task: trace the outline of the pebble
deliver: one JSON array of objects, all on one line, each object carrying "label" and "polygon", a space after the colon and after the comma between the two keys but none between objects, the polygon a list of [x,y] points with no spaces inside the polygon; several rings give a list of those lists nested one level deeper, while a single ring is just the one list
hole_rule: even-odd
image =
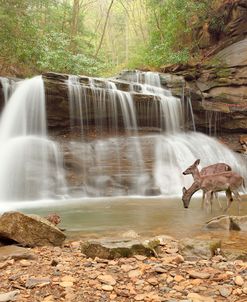
[{"label": "pebble", "polygon": [[104,284],[103,286],[102,284],[102,289],[105,291],[112,291],[113,289],[114,288],[110,285]]},{"label": "pebble", "polygon": [[196,293],[191,293],[189,294],[188,294],[187,298],[193,302],[214,302],[214,299],[210,297],[203,296]]},{"label": "pebble", "polygon": [[99,274],[98,279],[101,283],[103,283],[107,285],[111,285],[111,286],[116,284],[116,280],[110,275],[100,275]]},{"label": "pebble", "polygon": [[188,271],[188,273],[191,278],[200,279],[207,279],[211,276],[210,275],[209,273],[199,272],[192,270],[190,271]]},{"label": "pebble", "polygon": [[236,276],[234,279],[235,284],[239,286],[242,286],[244,283],[244,281],[242,277],[240,276]]},{"label": "pebble", "polygon": [[70,287],[74,286],[73,285],[73,282],[67,281],[63,281],[65,282],[60,282],[59,285],[65,288]]},{"label": "pebble", "polygon": [[228,297],[230,296],[232,292],[232,288],[229,286],[223,286],[219,288],[220,295],[224,297]]},{"label": "pebble", "polygon": [[129,277],[132,278],[136,278],[142,275],[141,271],[137,270],[131,270],[128,274]]}]

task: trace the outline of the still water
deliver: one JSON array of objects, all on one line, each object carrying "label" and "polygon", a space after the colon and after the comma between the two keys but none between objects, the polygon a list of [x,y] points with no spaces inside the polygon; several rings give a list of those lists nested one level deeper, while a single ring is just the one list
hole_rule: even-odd
[{"label": "still water", "polygon": [[[69,238],[88,238],[111,237],[121,237],[123,233],[132,230],[136,232],[142,237],[147,237],[164,234],[173,236],[176,238],[193,237],[206,238],[224,238],[235,245],[241,246],[243,238],[246,242],[246,235],[244,232],[210,231],[206,231],[203,227],[205,223],[213,217],[225,214],[220,208],[216,200],[213,204],[213,213],[205,209],[201,210],[201,198],[193,198],[189,209],[184,209],[182,203],[181,199],[176,198],[172,199],[156,198],[119,197],[114,198],[74,200],[63,205],[57,205],[51,204],[45,207],[22,209],[27,213],[35,213],[44,216],[50,213],[57,212],[61,217],[62,221],[60,227],[65,229]],[[240,215],[247,215],[247,197],[243,195],[242,199]],[[232,215],[238,215],[238,207],[236,202],[233,202],[232,206],[227,214]],[[226,201],[222,195],[221,202],[224,208]]]}]

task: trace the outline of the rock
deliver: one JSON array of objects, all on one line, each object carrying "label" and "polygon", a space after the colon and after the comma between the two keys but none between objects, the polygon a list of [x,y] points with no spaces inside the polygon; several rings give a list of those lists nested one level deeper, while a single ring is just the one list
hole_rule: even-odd
[{"label": "rock", "polygon": [[234,279],[235,284],[239,286],[242,286],[244,283],[244,281],[242,277],[240,276],[236,276]]},{"label": "rock", "polygon": [[135,296],[134,299],[136,301],[144,301],[146,297],[146,294],[139,294]]},{"label": "rock", "polygon": [[99,240],[92,240],[85,242],[81,244],[81,249],[82,253],[89,257],[93,258],[97,257],[105,259],[113,259],[123,257],[132,257],[135,255],[154,256],[154,250],[141,242],[137,240],[119,240],[101,239]]},{"label": "rock", "polygon": [[133,230],[129,230],[131,231],[124,232],[121,236],[121,237],[131,239],[135,239],[139,237],[140,237],[138,233],[137,233]]},{"label": "rock", "polygon": [[210,297],[208,297],[202,296],[196,293],[190,293],[190,295],[189,293],[187,297],[190,301],[195,302],[214,302],[214,299]]},{"label": "rock", "polygon": [[188,271],[188,273],[191,278],[198,279],[206,279],[210,278],[210,274],[209,273],[199,272],[193,270],[189,270],[191,271]]},{"label": "rock", "polygon": [[110,285],[102,285],[102,289],[106,291],[112,291],[113,289],[114,288]]},{"label": "rock", "polygon": [[41,217],[37,215],[28,215],[18,212],[5,212],[0,218],[0,237],[7,238],[26,246],[36,246],[49,245],[58,246],[62,244],[66,237],[64,233],[63,233],[57,228],[53,224],[49,223],[46,219]]},{"label": "rock", "polygon": [[73,282],[67,281],[63,281],[65,282],[60,282],[59,284],[61,287],[68,288],[72,287],[74,285]]},{"label": "rock", "polygon": [[227,230],[231,229],[230,228],[230,217],[228,216],[221,216],[214,218],[207,222],[205,227],[208,229]]},{"label": "rock", "polygon": [[98,280],[102,283],[109,285],[114,285],[116,284],[116,280],[110,275],[100,275],[99,277],[98,275]]},{"label": "rock", "polygon": [[141,271],[139,270],[133,270],[129,272],[128,275],[130,278],[136,278],[142,275]]},{"label": "rock", "polygon": [[[230,217],[233,225],[234,223],[237,227],[237,230],[246,231],[247,231],[247,217],[246,215],[244,216],[232,216]],[[232,229],[234,229],[233,227]]]},{"label": "rock", "polygon": [[19,293],[21,291],[17,290],[12,291],[7,293],[0,293],[0,302],[16,301],[16,297]]},{"label": "rock", "polygon": [[36,257],[30,250],[26,248],[20,247],[14,245],[10,245],[8,246],[4,246],[0,247],[0,261],[3,261],[7,259],[13,259],[17,260],[22,259],[28,259],[32,260],[36,259]]},{"label": "rock", "polygon": [[232,292],[232,287],[224,285],[225,286],[220,287],[219,289],[220,295],[226,298],[230,296]]},{"label": "rock", "polygon": [[219,240],[206,240],[192,239],[186,238],[179,241],[179,250],[182,255],[186,258],[189,257],[197,257],[198,259],[202,258],[203,259],[209,259],[213,256],[214,256],[216,250],[221,247],[221,241]]},{"label": "rock", "polygon": [[227,258],[228,261],[232,261],[239,260],[247,261],[247,252],[246,250],[234,249],[224,248],[222,251],[223,255]]},{"label": "rock", "polygon": [[26,282],[25,287],[28,288],[33,288],[37,286],[42,287],[51,283],[50,278],[29,278]]}]

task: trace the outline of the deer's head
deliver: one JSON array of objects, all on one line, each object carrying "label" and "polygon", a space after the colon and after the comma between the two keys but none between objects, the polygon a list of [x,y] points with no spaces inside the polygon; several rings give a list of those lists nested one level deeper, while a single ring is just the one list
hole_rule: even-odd
[{"label": "deer's head", "polygon": [[189,207],[190,199],[190,194],[189,194],[187,189],[186,189],[184,186],[182,190],[183,194],[182,199],[184,207],[184,208],[188,208]]},{"label": "deer's head", "polygon": [[195,162],[182,173],[184,175],[193,174],[193,173],[199,164],[200,163],[200,159],[197,159]]}]

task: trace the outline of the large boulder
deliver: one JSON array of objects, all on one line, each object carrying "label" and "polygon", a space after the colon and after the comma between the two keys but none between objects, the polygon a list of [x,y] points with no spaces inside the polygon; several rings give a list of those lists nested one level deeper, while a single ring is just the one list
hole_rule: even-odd
[{"label": "large boulder", "polygon": [[12,240],[22,245],[27,246],[42,246],[46,245],[57,246],[61,246],[66,237],[64,233],[47,220],[37,215],[28,215],[18,212],[5,212],[0,218],[0,238]]},{"label": "large boulder", "polygon": [[113,239],[101,239],[97,240],[90,240],[82,243],[81,248],[82,253],[89,257],[93,258],[97,257],[105,259],[114,259],[122,257],[132,257],[135,255],[153,256],[156,254],[155,249],[159,245],[159,241],[157,240],[156,244],[146,244],[138,240],[126,239],[119,239],[121,240]]}]

